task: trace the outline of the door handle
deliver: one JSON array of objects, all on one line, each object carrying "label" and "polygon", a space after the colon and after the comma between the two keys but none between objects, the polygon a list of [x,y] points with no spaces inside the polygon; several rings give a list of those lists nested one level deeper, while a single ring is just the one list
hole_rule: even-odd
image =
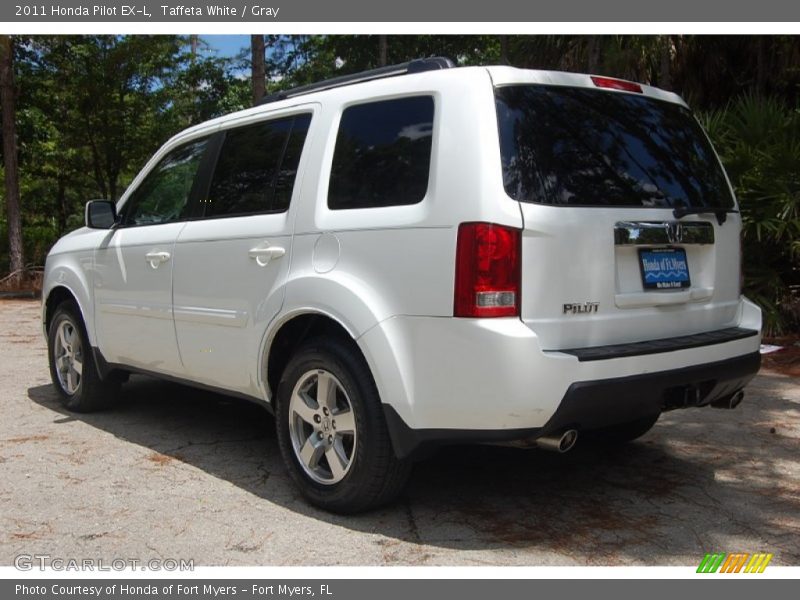
[{"label": "door handle", "polygon": [[171,257],[170,253],[166,252],[150,252],[145,255],[145,260],[150,264],[151,268],[156,269],[163,263],[168,261]]},{"label": "door handle", "polygon": [[286,252],[283,247],[275,246],[259,246],[249,250],[249,257],[256,260],[257,264],[262,267],[267,266],[272,259],[276,259],[284,256]]}]

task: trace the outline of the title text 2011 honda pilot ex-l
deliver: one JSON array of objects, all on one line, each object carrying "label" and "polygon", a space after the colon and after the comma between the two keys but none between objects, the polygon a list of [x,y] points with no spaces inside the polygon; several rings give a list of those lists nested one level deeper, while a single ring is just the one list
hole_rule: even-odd
[{"label": "title text 2011 honda pilot ex-l", "polygon": [[385,503],[400,492],[413,459],[444,443],[511,443],[567,451],[583,433],[613,441],[633,440],[650,429],[663,411],[685,407],[736,406],[758,368],[761,314],[740,291],[740,217],[730,184],[706,135],[679,96],[648,86],[606,77],[494,67],[453,68],[447,59],[423,59],[278,93],[258,106],[201,124],[176,135],[154,155],[118,202],[88,202],[85,227],[58,241],[47,258],[43,313],[53,382],[67,408],[82,412],[112,405],[128,372],[153,374],[261,402],[275,415],[278,442],[291,476],[310,502],[333,511],[354,512]]}]

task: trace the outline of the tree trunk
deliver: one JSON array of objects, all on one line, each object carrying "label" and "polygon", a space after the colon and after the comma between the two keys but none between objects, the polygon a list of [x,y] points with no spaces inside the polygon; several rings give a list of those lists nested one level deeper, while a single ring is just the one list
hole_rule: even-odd
[{"label": "tree trunk", "polygon": [[108,173],[108,182],[109,198],[112,202],[116,202],[118,199],[117,194],[118,176],[113,173]]},{"label": "tree trunk", "polygon": [[599,68],[601,55],[601,39],[595,35],[589,35],[587,42],[587,72],[592,74],[597,73]]},{"label": "tree trunk", "polygon": [[510,65],[509,54],[509,44],[508,35],[499,35],[500,51],[500,63],[506,65]]},{"label": "tree trunk", "polygon": [[251,35],[252,74],[253,105],[256,105],[266,94],[265,48],[264,35]]},{"label": "tree trunk", "polygon": [[190,36],[190,49],[191,55],[190,59],[191,71],[191,90],[189,94],[190,108],[189,122],[185,124],[188,125],[193,124],[197,122],[198,113],[197,105],[197,101],[199,89],[199,83],[197,73],[193,70],[196,64],[199,44],[199,36],[194,34]]},{"label": "tree trunk", "polygon": [[388,40],[386,35],[379,35],[379,66],[386,66],[388,62]]},{"label": "tree trunk", "polygon": [[658,83],[659,88],[672,91],[671,63],[672,59],[672,43],[671,36],[667,35],[662,37],[660,47],[660,69]]},{"label": "tree trunk", "polygon": [[111,199],[103,172],[100,154],[89,123],[85,123],[86,129],[85,129],[91,152],[94,177],[102,198],[109,200]]},{"label": "tree trunk", "polygon": [[13,66],[13,41],[10,35],[1,35],[0,40],[0,107],[2,111],[2,133],[5,175],[5,184],[6,206],[10,261],[9,265],[11,273],[18,272],[16,279],[18,283],[24,276],[24,251],[22,237],[22,226],[21,222],[15,117],[15,88]]},{"label": "tree trunk", "polygon": [[67,223],[68,211],[66,193],[66,183],[65,178],[60,174],[57,179],[56,212],[56,216],[57,230],[59,237],[66,231]]},{"label": "tree trunk", "polygon": [[764,36],[757,36],[757,48],[756,81],[756,91],[758,95],[763,95],[765,86],[766,76],[766,41]]}]

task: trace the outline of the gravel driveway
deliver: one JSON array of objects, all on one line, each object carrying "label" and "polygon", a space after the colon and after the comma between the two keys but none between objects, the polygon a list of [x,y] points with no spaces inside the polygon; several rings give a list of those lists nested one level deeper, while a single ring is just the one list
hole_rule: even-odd
[{"label": "gravel driveway", "polygon": [[143,377],[132,377],[116,410],[88,415],[70,414],[61,408],[50,385],[38,301],[0,301],[0,376],[3,414],[0,423],[0,565],[10,565],[18,554],[46,554],[63,557],[192,559],[199,565],[697,565],[705,552],[773,552],[773,564],[800,565],[800,380],[763,371],[751,385],[742,405],[734,411],[699,409],[668,413],[642,440],[613,451],[579,446],[566,455],[491,447],[448,448],[417,466],[403,499],[390,507],[357,517],[332,516],[307,506],[293,489],[280,459],[270,415],[256,405]]}]

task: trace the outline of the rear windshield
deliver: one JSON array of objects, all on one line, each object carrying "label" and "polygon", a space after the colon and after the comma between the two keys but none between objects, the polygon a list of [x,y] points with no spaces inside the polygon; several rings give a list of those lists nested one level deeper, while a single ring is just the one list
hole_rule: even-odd
[{"label": "rear windshield", "polygon": [[590,206],[637,206],[662,208],[693,207],[732,208],[734,203],[723,172],[707,138],[689,111],[682,106],[638,95],[560,86],[521,85],[497,88],[496,99],[504,184],[507,194],[520,201],[557,205]]}]

